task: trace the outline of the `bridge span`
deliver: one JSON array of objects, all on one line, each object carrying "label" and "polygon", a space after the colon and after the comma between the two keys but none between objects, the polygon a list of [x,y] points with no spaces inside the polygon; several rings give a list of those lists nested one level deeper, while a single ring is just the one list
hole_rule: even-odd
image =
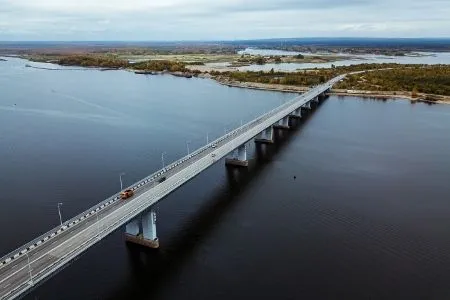
[{"label": "bridge span", "polygon": [[241,167],[248,166],[246,143],[253,139],[258,143],[273,143],[273,128],[289,129],[289,118],[301,118],[301,108],[310,108],[310,102],[319,100],[332,86],[346,76],[342,75],[332,79],[324,84],[320,85],[247,123],[188,155],[168,165],[127,188],[134,191],[134,197],[121,201],[119,193],[105,200],[28,243],[0,258],[0,300],[20,298],[36,286],[58,272],[74,259],[102,239],[125,225],[126,237],[127,241],[136,243],[153,248],[160,247],[156,232],[156,214],[152,208],[156,203],[175,190],[221,159],[226,157],[226,164]]}]

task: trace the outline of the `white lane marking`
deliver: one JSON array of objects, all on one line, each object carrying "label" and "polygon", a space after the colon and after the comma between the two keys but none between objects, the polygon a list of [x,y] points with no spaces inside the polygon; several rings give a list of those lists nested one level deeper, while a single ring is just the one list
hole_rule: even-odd
[{"label": "white lane marking", "polygon": [[[53,248],[43,254],[34,260],[30,260],[30,265],[31,265],[36,262],[48,255],[52,256],[51,255],[51,252],[54,251],[69,241],[75,238],[83,233],[88,229],[90,229],[90,226],[85,227],[83,230],[76,234],[72,237]],[[16,271],[5,277],[0,280],[0,284],[1,283],[5,281],[9,278],[20,272],[28,266],[26,263],[25,265],[20,268]],[[13,270],[15,268],[20,265],[17,264],[13,266],[12,267]],[[39,255],[39,252],[34,253]],[[58,241],[54,241],[52,244],[56,242]]]},{"label": "white lane marking", "polygon": [[[52,252],[61,247],[65,244],[86,232],[86,231],[90,231],[94,234],[91,238],[89,235],[85,236],[88,240],[96,238],[95,230],[90,226],[88,226],[82,230],[78,233],[64,241],[60,244],[43,254],[39,257],[29,263],[32,264],[38,261],[42,258],[47,255],[51,255],[51,251]],[[124,207],[119,207],[110,213],[110,215],[105,217],[106,218],[110,217],[111,218],[115,217],[116,215],[120,216],[121,212],[119,210]],[[0,283],[4,281],[13,276],[27,267],[26,263],[25,266],[22,267],[8,276],[3,278],[0,281]],[[157,191],[159,192],[154,194],[158,195],[160,194],[164,194],[168,189],[166,188],[161,191]],[[141,209],[140,205],[141,206],[145,205],[145,203],[142,203],[142,198],[140,202],[134,203],[137,204],[140,206],[136,209]],[[126,218],[129,213],[128,211],[125,217],[119,217],[119,220],[115,222],[121,221],[121,219]],[[129,210],[132,212],[136,210],[132,205]],[[163,197],[156,196],[157,199]],[[147,191],[145,194],[149,193],[151,191]],[[115,224],[113,221],[113,225]],[[54,241],[54,243],[58,241]]]},{"label": "white lane marking", "polygon": [[[39,257],[32,261],[30,261],[30,265],[47,255],[51,255],[51,252],[59,248],[69,241],[70,241],[83,233],[88,230],[92,228],[90,224],[89,226],[87,226],[78,233],[71,237],[69,232],[68,238],[67,240],[62,242],[62,243],[51,249]],[[0,283],[4,281],[10,277],[13,276],[19,272],[27,266],[25,264],[25,266],[19,269],[15,272],[6,277],[1,279]],[[116,213],[116,215],[119,208],[120,210],[120,207],[115,207],[117,208],[108,214],[112,214]],[[88,221],[83,224],[88,225],[93,220],[88,220]],[[39,254],[39,251],[38,251],[34,253],[29,256],[34,256],[35,254]],[[96,236],[97,229],[95,229],[95,232],[94,237],[97,237]],[[92,239],[93,237],[87,236],[88,239]],[[18,266],[18,264],[11,267],[14,268]],[[53,244],[59,241],[55,240],[52,244]],[[73,233],[74,231],[80,229],[80,228],[73,230]],[[44,240],[49,238],[50,237],[46,237]],[[93,228],[91,231],[94,232]]]},{"label": "white lane marking", "polygon": [[[36,246],[40,244],[43,241],[45,241],[63,232],[64,230],[72,225],[77,223],[78,221],[83,219],[83,217],[71,222],[70,224],[66,225],[57,231],[46,237],[42,240],[37,243]],[[101,208],[105,207],[105,205],[104,203],[101,207],[96,207],[98,208],[94,210],[96,211],[101,210]],[[137,189],[137,187],[143,186],[144,184],[144,182],[142,182],[136,187],[136,186],[132,189]],[[111,203],[115,200],[119,198],[120,197],[117,197],[112,200],[111,200],[107,203]],[[85,214],[85,218],[89,215],[94,213],[94,211],[92,211],[86,215]],[[164,171],[159,173],[161,175],[167,171],[165,169]],[[26,252],[26,251],[23,250],[23,251],[19,253],[22,254]],[[148,178],[145,182],[149,182]],[[5,263],[6,263],[6,261],[2,262]],[[168,169],[172,169],[172,166],[171,168]]]}]

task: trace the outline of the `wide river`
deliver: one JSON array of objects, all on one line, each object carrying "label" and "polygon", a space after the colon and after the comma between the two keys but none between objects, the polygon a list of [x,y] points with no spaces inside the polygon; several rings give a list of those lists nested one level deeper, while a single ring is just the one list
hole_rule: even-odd
[{"label": "wide river", "polygon": [[[159,203],[157,224],[161,247],[156,251],[125,245],[122,230],[115,232],[64,270],[28,295],[25,299],[165,299],[448,299],[450,295],[450,183],[450,106],[442,105],[411,104],[407,101],[383,101],[331,96],[293,130],[279,134],[275,145],[257,150],[250,143],[251,165],[248,170],[227,171],[222,160]],[[119,190],[119,173],[125,172],[124,181],[129,184],[161,167],[161,153],[165,152],[166,163],[205,143],[207,133],[210,140],[290,98],[294,95],[224,87],[210,80],[138,75],[123,71],[69,70],[54,71],[26,68],[23,59],[9,59],[0,66],[0,256],[59,223],[57,203],[62,202],[62,215],[65,220]]]}]

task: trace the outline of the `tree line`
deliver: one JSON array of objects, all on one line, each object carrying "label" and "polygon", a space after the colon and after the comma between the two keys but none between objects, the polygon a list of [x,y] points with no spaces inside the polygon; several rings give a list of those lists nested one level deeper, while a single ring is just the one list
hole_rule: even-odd
[{"label": "tree line", "polygon": [[323,83],[340,74],[362,71],[362,73],[347,76],[345,80],[337,84],[334,88],[341,89],[368,90],[377,91],[405,91],[419,93],[442,95],[450,95],[450,65],[404,65],[392,63],[393,64],[363,64],[348,66],[342,66],[323,69],[316,68],[294,72],[277,72],[272,69],[268,72],[258,71],[252,71],[242,72],[238,71],[221,73],[211,72],[214,75],[228,78],[230,80],[242,82],[253,82],[269,84],[278,84],[300,86],[309,86]]},{"label": "tree line", "polygon": [[431,65],[424,67],[411,67],[405,66],[400,68],[396,68],[388,70],[380,70],[347,76],[345,80],[337,85],[335,88],[361,90],[386,91],[405,91],[412,92],[413,96],[419,93],[442,95],[450,96],[450,66],[446,65]]},{"label": "tree line", "polygon": [[130,68],[138,70],[153,71],[165,71],[165,70],[173,72],[179,71],[186,72],[185,63],[176,61],[162,60],[152,60],[133,63],[126,60],[122,59],[115,55],[69,55],[67,56],[59,57],[56,62],[61,65],[72,66],[92,67],[111,68]]}]

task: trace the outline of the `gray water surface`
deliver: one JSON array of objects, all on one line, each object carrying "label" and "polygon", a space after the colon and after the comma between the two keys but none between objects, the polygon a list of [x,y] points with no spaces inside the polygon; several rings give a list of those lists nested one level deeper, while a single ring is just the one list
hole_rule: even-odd
[{"label": "gray water surface", "polygon": [[[67,268],[30,294],[25,299],[331,299],[447,299],[450,295],[448,280],[450,273],[450,184],[450,137],[450,106],[440,105],[411,104],[407,101],[381,101],[350,97],[330,97],[292,131],[278,133],[276,145],[259,149],[250,146],[251,166],[248,170],[227,171],[222,160],[159,203],[157,225],[162,249],[155,251],[126,245],[121,231],[115,232]],[[207,131],[211,138],[295,96],[288,94],[229,88],[204,79],[189,79],[166,76],[144,76],[122,71],[71,70],[53,71],[25,68],[25,62],[16,58],[0,64],[0,252],[4,254],[58,223],[57,202],[63,202],[63,217],[68,218],[119,190],[119,174],[126,171],[125,183],[129,184],[161,167],[161,152],[166,151],[167,161],[186,154],[186,140],[190,140],[192,149],[205,143]]]}]

